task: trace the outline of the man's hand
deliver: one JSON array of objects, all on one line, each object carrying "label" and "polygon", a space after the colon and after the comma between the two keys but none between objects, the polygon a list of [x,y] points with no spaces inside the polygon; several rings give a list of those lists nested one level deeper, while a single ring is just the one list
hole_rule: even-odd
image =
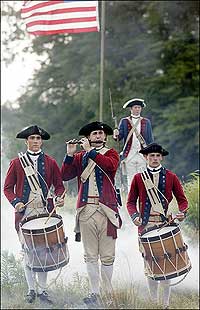
[{"label": "man's hand", "polygon": [[176,214],[176,217],[180,222],[184,220],[186,216],[184,212],[180,212]]},{"label": "man's hand", "polygon": [[133,222],[136,226],[140,226],[142,224],[142,220],[140,219],[138,218],[140,217],[136,217],[133,221]]},{"label": "man's hand", "polygon": [[[71,140],[67,142],[66,141],[67,149],[67,155],[72,156],[73,156],[77,149],[77,144],[72,142],[76,140],[77,139],[73,139]],[[70,143],[71,142],[73,143]]]},{"label": "man's hand", "polygon": [[15,206],[15,210],[20,213],[24,211],[25,209],[24,203],[20,202],[18,202]]},{"label": "man's hand", "polygon": [[113,138],[116,139],[118,138],[119,134],[119,130],[118,129],[114,129],[113,132]]},{"label": "man's hand", "polygon": [[58,196],[55,198],[55,204],[54,202],[55,206],[56,207],[63,207],[64,205],[64,199]]}]

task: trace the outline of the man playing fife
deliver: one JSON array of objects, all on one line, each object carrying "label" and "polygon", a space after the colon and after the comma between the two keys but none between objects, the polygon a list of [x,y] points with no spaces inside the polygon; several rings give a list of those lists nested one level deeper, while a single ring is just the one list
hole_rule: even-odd
[{"label": "man playing fife", "polygon": [[122,174],[127,175],[128,191],[129,191],[131,183],[133,177],[136,173],[141,172],[146,168],[146,164],[145,160],[139,151],[148,144],[153,142],[153,137],[151,124],[150,120],[141,116],[142,109],[146,106],[143,99],[134,98],[126,102],[123,106],[123,108],[130,108],[131,115],[127,117],[121,119],[119,125],[119,129],[114,129],[113,136],[114,140],[123,140],[123,148],[121,156],[121,160]]},{"label": "man playing fife", "polygon": [[76,152],[77,145],[73,144],[73,140],[67,142],[67,153],[64,159],[61,170],[63,180],[66,181],[78,176],[78,186],[79,190],[77,204],[76,229],[75,227],[76,237],[81,235],[84,249],[84,258],[86,263],[90,286],[91,293],[88,297],[84,298],[84,303],[92,305],[99,302],[100,286],[99,264],[98,259],[101,262],[100,267],[103,289],[108,292],[111,292],[111,280],[113,272],[113,265],[115,257],[115,244],[117,236],[117,228],[121,228],[121,220],[118,211],[118,205],[116,197],[116,192],[114,186],[114,179],[119,161],[119,154],[113,149],[109,149],[105,144],[107,136],[113,134],[112,128],[101,122],[96,121],[88,124],[79,130],[79,135],[86,136],[80,140],[82,151]]},{"label": "man playing fife", "polygon": [[[167,220],[167,213],[169,204],[172,200],[174,194],[178,204],[179,212],[176,217],[180,222],[185,218],[188,207],[188,202],[184,193],[178,177],[172,172],[161,165],[161,162],[164,156],[168,155],[168,152],[161,147],[163,146],[153,143],[139,151],[143,154],[147,164],[147,168],[145,172],[136,174],[133,179],[127,201],[127,208],[133,222],[138,228],[139,235],[141,234],[144,228],[148,228],[153,226],[156,224],[161,224]],[[152,301],[158,303],[158,282],[160,281],[153,280],[149,277],[147,280],[150,294]],[[170,290],[170,280],[163,280],[159,283],[163,286],[163,303],[165,310],[169,306]],[[156,201],[156,197],[154,194],[154,202],[150,194],[148,197],[148,184],[152,189],[152,181],[155,186],[154,190],[158,189],[157,193],[160,201]],[[148,272],[149,267],[144,259],[145,271],[146,276],[152,272]],[[141,245],[140,246],[140,250],[144,255]],[[139,200],[139,204],[137,204],[137,200]]]},{"label": "man playing fife", "polygon": [[[11,161],[4,184],[4,194],[15,209],[15,226],[24,252],[24,269],[29,291],[26,297],[26,301],[29,303],[33,303],[38,295],[40,301],[49,304],[53,304],[46,291],[47,277],[47,272],[35,272],[30,268],[24,241],[20,228],[20,222],[29,217],[53,211],[54,203],[61,208],[64,204],[64,197],[61,197],[65,189],[62,180],[59,167],[54,159],[42,151],[41,148],[43,141],[50,139],[50,135],[43,129],[35,125],[23,129],[17,134],[16,138],[25,139],[27,150],[25,154],[27,160],[30,164],[25,171],[20,161],[20,158],[16,158]],[[49,189],[53,184],[55,195],[54,199],[49,198]],[[36,274],[38,278],[38,294],[36,294]],[[31,176],[31,171],[35,173]],[[29,180],[32,177],[32,182]],[[33,182],[35,177],[36,182]]]}]

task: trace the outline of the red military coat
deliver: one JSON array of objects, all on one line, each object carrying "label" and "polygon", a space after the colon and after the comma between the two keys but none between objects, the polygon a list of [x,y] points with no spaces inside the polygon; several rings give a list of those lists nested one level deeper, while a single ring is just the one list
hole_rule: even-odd
[{"label": "red military coat", "polygon": [[[18,202],[22,202],[25,204],[28,200],[29,195],[30,191],[30,187],[28,183],[23,169],[19,160],[19,158],[14,158],[16,159],[11,160],[9,168],[5,179],[4,188],[4,193],[7,198],[14,208]],[[48,189],[53,185],[55,189],[55,196],[61,196],[64,191],[64,188],[61,175],[60,170],[56,162],[53,158],[48,155],[41,152],[41,154],[38,158],[38,171],[43,177],[47,184],[47,187],[43,181],[39,181],[45,198],[46,198],[48,193]],[[19,223],[23,216],[23,212],[21,213],[15,212],[15,227],[18,232],[19,227]],[[48,207],[49,213],[53,208],[53,204],[52,199],[48,199]]]},{"label": "red military coat", "polygon": [[[132,217],[135,213],[136,215],[140,211],[141,217],[143,220],[144,214],[145,204],[147,200],[147,194],[146,189],[142,180],[140,172],[134,176],[134,177],[132,181],[128,197],[127,204],[127,208],[128,212]],[[167,199],[169,203],[171,202],[173,197],[172,194],[174,194],[175,198],[176,198],[179,210],[179,211],[183,212],[187,210],[188,208],[188,202],[183,190],[182,186],[178,178],[174,173],[169,170],[165,169],[165,178],[162,176],[160,176],[164,178],[164,187],[163,193]],[[138,229],[139,233],[143,230],[145,226],[140,226]],[[139,203],[140,209],[141,210],[138,210],[136,204],[138,199],[139,199]],[[165,208],[166,212],[168,210],[168,206],[164,200],[163,199],[163,203],[165,203]]]},{"label": "red military coat", "polygon": [[89,179],[84,183],[82,183],[80,177],[84,169],[87,165],[87,161],[90,157],[96,163],[95,170],[97,186],[99,194],[99,202],[105,205],[113,210],[119,218],[119,221],[121,221],[120,217],[118,214],[118,206],[115,189],[114,188],[114,179],[117,169],[119,162],[119,156],[117,152],[113,149],[109,149],[105,154],[100,154],[94,149],[89,152],[82,151],[75,153],[73,157],[67,155],[65,158],[61,168],[61,172],[63,180],[67,181],[76,177],[78,178],[78,191],[77,208],[82,207],[87,204],[88,194],[88,189]]}]

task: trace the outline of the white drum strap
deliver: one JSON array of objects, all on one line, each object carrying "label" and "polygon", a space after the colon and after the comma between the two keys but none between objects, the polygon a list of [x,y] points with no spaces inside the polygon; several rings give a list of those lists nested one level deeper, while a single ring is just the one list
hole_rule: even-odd
[{"label": "white drum strap", "polygon": [[149,175],[147,170],[145,170],[145,171],[141,173],[141,177],[143,182],[146,189],[147,194],[150,201],[151,206],[154,211],[159,212],[159,213],[164,215],[165,216],[164,210],[159,196],[158,193],[158,192],[162,194],[162,195],[168,203],[168,201],[166,198],[160,191],[152,181]]}]

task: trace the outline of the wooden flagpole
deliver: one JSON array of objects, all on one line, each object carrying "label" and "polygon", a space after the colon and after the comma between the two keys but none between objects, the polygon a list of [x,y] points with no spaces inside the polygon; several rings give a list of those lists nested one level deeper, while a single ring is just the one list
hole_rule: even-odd
[{"label": "wooden flagpole", "polygon": [[102,121],[103,121],[103,99],[104,81],[104,46],[105,38],[104,40],[105,34],[105,5],[106,1],[102,1],[101,4],[101,43],[100,60],[100,98],[99,115],[99,120]]}]

